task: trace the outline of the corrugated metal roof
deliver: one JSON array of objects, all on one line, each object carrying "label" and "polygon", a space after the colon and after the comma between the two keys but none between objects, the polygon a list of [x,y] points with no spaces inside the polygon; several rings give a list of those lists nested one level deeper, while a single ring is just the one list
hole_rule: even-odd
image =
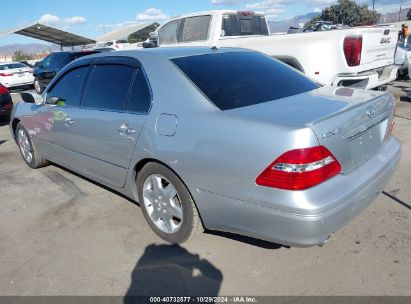
[{"label": "corrugated metal roof", "polygon": [[115,40],[123,39],[127,39],[128,36],[135,33],[140,36],[148,35],[148,34],[152,32],[157,28],[159,24],[157,23],[143,23],[145,24],[133,25],[125,26],[108,33],[101,35],[94,39],[99,43]]},{"label": "corrugated metal roof", "polygon": [[3,36],[14,33],[19,34],[33,38],[39,39],[45,41],[63,46],[74,46],[90,44],[94,44],[96,41],[92,39],[84,37],[68,32],[49,26],[44,25],[39,23],[35,23],[30,25],[20,27],[2,32],[0,32],[0,37]]}]

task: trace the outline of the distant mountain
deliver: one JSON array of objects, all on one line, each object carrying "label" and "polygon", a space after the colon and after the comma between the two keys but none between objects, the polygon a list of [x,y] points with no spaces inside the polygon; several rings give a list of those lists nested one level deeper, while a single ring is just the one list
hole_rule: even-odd
[{"label": "distant mountain", "polygon": [[400,20],[398,20],[399,15],[399,11],[395,12],[387,13],[383,14],[382,13],[378,23],[388,23],[402,21],[407,20],[407,14],[410,8],[410,7],[406,8],[402,8],[400,18]]},{"label": "distant mountain", "polygon": [[292,18],[278,21],[268,21],[269,28],[271,33],[282,32],[287,32],[290,26],[297,27],[301,23],[305,23],[309,21],[320,14],[319,12],[311,12],[306,14],[297,16]]},{"label": "distant mountain", "polygon": [[[290,26],[297,27],[301,23],[305,23],[309,21],[320,14],[319,12],[311,12],[304,15],[301,15],[288,19],[276,21],[268,21],[269,28],[271,33],[282,32],[287,32]],[[399,11],[386,13],[381,14],[381,16],[378,22],[381,23],[390,23],[398,21]],[[410,8],[402,8],[400,17],[400,21],[407,20],[407,14]]]},{"label": "distant mountain", "polygon": [[28,54],[34,54],[43,52],[48,51],[54,51],[59,50],[59,47],[51,44],[29,43],[27,44],[12,44],[1,46],[0,47],[0,55],[9,55],[13,54],[16,50],[20,50]]}]

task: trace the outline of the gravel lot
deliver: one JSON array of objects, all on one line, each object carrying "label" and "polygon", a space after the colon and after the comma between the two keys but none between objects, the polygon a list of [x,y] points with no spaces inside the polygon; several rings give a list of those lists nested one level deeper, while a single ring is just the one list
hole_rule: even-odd
[{"label": "gravel lot", "polygon": [[301,248],[287,248],[271,243],[223,233],[200,233],[197,238],[181,246],[172,246],[163,242],[149,229],[138,206],[128,199],[59,167],[51,166],[33,171],[25,165],[9,132],[7,125],[0,124],[0,295],[123,295],[127,294],[170,295],[202,294],[211,295],[411,295],[411,221],[410,216],[411,194],[411,104],[406,97],[407,90],[411,90],[411,81],[396,81],[389,88],[398,99],[394,134],[402,141],[403,155],[399,166],[389,185],[373,204],[350,224],[335,234],[324,247]]}]

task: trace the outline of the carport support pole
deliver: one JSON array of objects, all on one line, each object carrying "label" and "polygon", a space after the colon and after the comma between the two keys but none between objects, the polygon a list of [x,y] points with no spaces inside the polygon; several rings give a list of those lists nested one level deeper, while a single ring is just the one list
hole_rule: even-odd
[{"label": "carport support pole", "polygon": [[60,45],[60,51],[63,51],[63,45]]}]

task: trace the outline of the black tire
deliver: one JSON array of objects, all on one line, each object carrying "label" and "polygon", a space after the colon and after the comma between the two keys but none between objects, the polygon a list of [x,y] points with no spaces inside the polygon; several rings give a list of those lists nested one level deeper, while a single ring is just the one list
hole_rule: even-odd
[{"label": "black tire", "polygon": [[[200,225],[200,219],[194,201],[185,185],[176,174],[164,166],[158,163],[152,162],[148,163],[142,168],[137,177],[137,183],[139,202],[143,215],[153,231],[161,238],[166,241],[175,244],[184,242],[192,238],[197,232]],[[143,195],[144,183],[153,175],[160,175],[176,189],[179,206],[182,210],[182,216],[181,225],[177,231],[173,233],[167,233],[158,228],[149,215]]]},{"label": "black tire", "polygon": [[33,86],[35,90],[38,94],[41,94],[43,92],[44,88],[41,84],[39,80],[36,77],[34,80]]},{"label": "black tire", "polygon": [[[20,152],[23,159],[28,166],[34,169],[36,169],[44,166],[48,164],[48,161],[42,157],[42,156],[38,151],[32,142],[28,132],[27,131],[21,123],[18,123],[15,132],[15,138]],[[28,143],[31,150],[31,161],[28,161],[23,153],[22,149],[19,143],[19,132],[24,132],[24,133],[27,138]]]}]

